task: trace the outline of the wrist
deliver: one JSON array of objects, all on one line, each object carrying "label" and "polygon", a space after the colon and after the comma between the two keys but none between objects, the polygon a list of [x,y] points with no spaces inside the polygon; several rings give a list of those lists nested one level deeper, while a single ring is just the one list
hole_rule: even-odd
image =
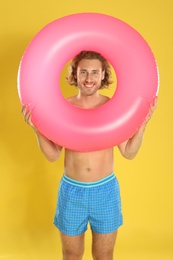
[{"label": "wrist", "polygon": [[144,124],[142,124],[141,128],[140,126],[138,133],[139,131],[142,135],[144,133],[147,125],[146,121]]},{"label": "wrist", "polygon": [[39,132],[37,128],[33,127],[32,128],[35,133],[35,134],[39,134]]}]

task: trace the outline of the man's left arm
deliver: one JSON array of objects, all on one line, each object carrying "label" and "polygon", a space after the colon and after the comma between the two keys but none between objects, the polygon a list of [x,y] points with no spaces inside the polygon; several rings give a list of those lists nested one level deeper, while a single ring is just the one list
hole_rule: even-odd
[{"label": "man's left arm", "polygon": [[142,144],[143,139],[145,130],[147,125],[153,114],[157,106],[158,97],[157,99],[157,96],[154,100],[154,104],[151,104],[149,112],[145,120],[145,121],[139,129],[136,134],[134,134],[131,138],[119,145],[118,146],[119,149],[121,153],[125,158],[130,160],[134,158],[137,154]]}]

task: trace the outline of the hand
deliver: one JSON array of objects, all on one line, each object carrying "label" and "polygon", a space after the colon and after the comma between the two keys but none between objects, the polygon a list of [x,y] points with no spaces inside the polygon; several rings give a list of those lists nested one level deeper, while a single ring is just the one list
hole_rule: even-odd
[{"label": "hand", "polygon": [[155,97],[153,103],[151,103],[148,115],[146,116],[144,124],[147,124],[148,122],[152,117],[155,110],[157,106],[158,101],[158,97]]},{"label": "hand", "polygon": [[143,133],[144,132],[147,125],[149,121],[152,117],[155,110],[157,106],[158,101],[158,97],[155,97],[153,101],[153,103],[151,103],[150,108],[148,114],[145,119],[138,131],[139,133]]},{"label": "hand", "polygon": [[24,105],[23,104],[21,112],[23,116],[26,123],[35,131],[37,131],[37,130],[33,123],[32,124],[31,115],[31,110],[28,110],[28,107]]}]

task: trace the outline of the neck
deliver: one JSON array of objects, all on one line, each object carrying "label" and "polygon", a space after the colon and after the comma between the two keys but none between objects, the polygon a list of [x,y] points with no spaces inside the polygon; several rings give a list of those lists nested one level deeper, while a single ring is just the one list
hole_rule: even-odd
[{"label": "neck", "polygon": [[82,95],[82,94],[80,91],[77,96],[77,98],[80,102],[81,106],[85,108],[92,108],[96,106],[97,106],[100,95],[97,91],[95,94],[91,95]]}]

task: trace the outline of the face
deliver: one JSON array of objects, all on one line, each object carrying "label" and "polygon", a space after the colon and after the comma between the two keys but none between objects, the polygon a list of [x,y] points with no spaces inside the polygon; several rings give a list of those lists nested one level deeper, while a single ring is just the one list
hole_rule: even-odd
[{"label": "face", "polygon": [[102,65],[100,61],[101,60],[95,59],[91,60],[87,59],[82,59],[79,63],[77,69],[77,83],[81,94],[85,96],[89,96],[93,95],[97,92],[101,85],[101,81],[104,79],[104,75],[105,73],[102,69]]}]

